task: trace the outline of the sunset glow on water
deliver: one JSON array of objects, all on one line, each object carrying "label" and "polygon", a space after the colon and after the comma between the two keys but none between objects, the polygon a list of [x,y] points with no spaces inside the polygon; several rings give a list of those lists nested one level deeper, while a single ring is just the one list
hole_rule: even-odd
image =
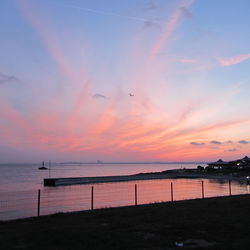
[{"label": "sunset glow on water", "polygon": [[[40,215],[51,214],[61,212],[80,211],[92,209],[91,192],[93,187],[93,209],[114,207],[139,205],[162,202],[169,202],[172,200],[171,191],[171,182],[173,186],[173,201],[193,199],[199,199],[203,198],[202,193],[202,180],[204,187],[204,198],[222,196],[229,196],[229,188],[228,181],[220,182],[214,180],[190,179],[168,179],[166,180],[158,180],[136,181],[111,183],[107,183],[88,185],[66,186],[47,189],[42,190],[41,195],[41,200]],[[37,190],[29,191],[5,192],[0,193],[1,198],[0,207],[0,220],[28,217],[37,215]],[[249,186],[244,183],[233,182],[231,189],[233,195],[250,193]],[[135,199],[135,184],[137,188]]]}]

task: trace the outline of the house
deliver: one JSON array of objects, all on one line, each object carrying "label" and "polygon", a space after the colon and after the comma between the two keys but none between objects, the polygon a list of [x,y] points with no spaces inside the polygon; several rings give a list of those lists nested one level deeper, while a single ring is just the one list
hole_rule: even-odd
[{"label": "house", "polygon": [[239,169],[250,168],[250,158],[247,156],[244,157],[244,158],[232,161],[224,161],[221,159],[215,162],[212,162],[208,163],[207,169],[221,170],[230,169]]},{"label": "house", "polygon": [[247,156],[246,156],[241,159],[237,159],[239,160],[234,161],[237,167],[239,168],[243,168],[250,167],[250,158]]},{"label": "house", "polygon": [[217,160],[219,161],[213,162],[208,163],[208,164],[207,168],[210,169],[224,169],[231,168],[233,164],[232,162],[224,161],[221,159]]},{"label": "house", "polygon": [[246,156],[240,160],[242,160],[242,161],[248,164],[250,164],[250,158],[247,156]]}]

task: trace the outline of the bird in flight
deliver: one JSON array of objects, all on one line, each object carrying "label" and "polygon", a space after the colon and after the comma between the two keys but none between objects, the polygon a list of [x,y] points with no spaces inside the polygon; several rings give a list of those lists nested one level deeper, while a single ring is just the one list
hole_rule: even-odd
[{"label": "bird in flight", "polygon": [[129,93],[129,96],[133,97],[134,95],[135,94]]}]

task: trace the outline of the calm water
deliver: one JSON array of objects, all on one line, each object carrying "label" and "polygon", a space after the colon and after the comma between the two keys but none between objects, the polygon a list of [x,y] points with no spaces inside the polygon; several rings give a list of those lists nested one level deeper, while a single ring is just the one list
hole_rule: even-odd
[{"label": "calm water", "polygon": [[[159,171],[178,168],[194,168],[198,164],[113,164],[109,165],[103,164],[85,164],[83,165],[53,165],[50,172],[47,170],[38,170],[39,165],[20,165],[0,166],[0,220],[28,217],[37,215],[38,195],[38,189],[41,189],[40,215],[44,215],[58,212],[77,211],[91,209],[92,201],[91,196],[93,187],[93,208],[99,208],[123,206],[159,202],[171,201],[171,182],[173,185],[173,199],[178,200],[202,198],[202,181],[204,185],[204,193],[205,197],[221,196],[229,195],[229,184],[227,180],[222,180],[182,179],[148,180],[111,183],[102,183],[91,185],[81,185],[50,187],[43,187],[43,178],[52,177],[102,176],[135,174],[135,173]],[[233,195],[250,193],[249,186],[244,183],[232,182],[231,191]],[[137,195],[134,194],[137,189]]]},{"label": "calm water", "polygon": [[170,169],[181,168],[196,168],[198,164],[92,164],[66,165],[52,164],[50,171],[48,170],[37,170],[41,165],[34,164],[24,165],[12,164],[14,165],[0,165],[0,192],[5,191],[14,191],[38,189],[44,189],[43,184],[43,178],[72,177],[102,176],[123,175],[135,174],[145,172],[153,172],[166,170]]}]

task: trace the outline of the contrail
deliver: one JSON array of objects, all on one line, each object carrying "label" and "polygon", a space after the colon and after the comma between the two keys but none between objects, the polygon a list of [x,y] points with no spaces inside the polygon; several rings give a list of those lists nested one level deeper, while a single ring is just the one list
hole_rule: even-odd
[{"label": "contrail", "polygon": [[[70,8],[78,9],[83,11],[88,12],[99,14],[113,16],[123,18],[125,18],[142,22],[144,22],[144,23],[149,21],[149,19],[138,17],[133,16],[123,15],[117,13],[111,12],[107,12],[99,10],[92,9],[90,8],[86,8],[74,5],[61,3],[55,3],[58,5]],[[162,24],[164,23],[156,20],[151,20],[151,23],[155,23]]]},{"label": "contrail", "polygon": [[[159,39],[150,52],[147,60],[147,64],[150,64],[156,56],[163,46],[169,39],[171,35],[176,28],[181,19],[185,16],[187,17],[187,13],[188,13],[188,17],[191,17],[191,13],[189,13],[188,7],[190,7],[194,1],[195,0],[182,0],[182,1],[178,7],[176,9],[172,15],[169,21],[166,23],[164,32],[161,35]],[[185,9],[185,13],[184,11]]]}]

